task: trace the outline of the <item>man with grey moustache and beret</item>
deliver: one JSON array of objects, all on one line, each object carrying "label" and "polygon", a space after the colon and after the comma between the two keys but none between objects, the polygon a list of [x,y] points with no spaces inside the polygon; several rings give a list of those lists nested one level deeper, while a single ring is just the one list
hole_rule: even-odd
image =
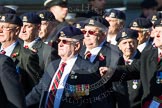
[{"label": "man with grey moustache and beret", "polygon": [[[97,71],[98,71],[98,68],[89,62],[84,59],[78,54],[82,45],[83,34],[80,30],[80,29],[70,26],[65,26],[65,27],[61,29],[58,35],[58,53],[61,58],[52,62],[51,63],[48,67],[41,80],[39,84],[35,86],[31,92],[27,95],[26,100],[27,106],[29,106],[40,101],[40,103],[39,107],[42,108],[63,108],[67,107],[72,108],[98,108],[100,107],[105,108],[109,107],[111,108],[111,103],[108,103],[103,96],[100,96],[103,92],[104,87],[95,88],[98,86],[92,86],[101,78]],[[99,95],[100,97],[101,98],[97,98]]]}]

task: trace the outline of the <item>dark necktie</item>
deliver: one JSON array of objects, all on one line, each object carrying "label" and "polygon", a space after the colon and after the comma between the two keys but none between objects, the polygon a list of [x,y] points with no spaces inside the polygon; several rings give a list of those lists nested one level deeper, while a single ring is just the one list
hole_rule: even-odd
[{"label": "dark necktie", "polygon": [[6,51],[2,50],[1,49],[0,54],[1,54],[5,55]]},{"label": "dark necktie", "polygon": [[85,54],[85,58],[86,60],[90,60],[91,55],[92,55],[90,51],[87,51]]},{"label": "dark necktie", "polygon": [[63,62],[60,67],[55,78],[52,83],[53,83],[50,91],[47,103],[47,108],[53,108],[54,102],[54,97],[56,93],[59,83],[61,79],[61,77],[64,71],[64,66],[65,68],[66,63]]}]

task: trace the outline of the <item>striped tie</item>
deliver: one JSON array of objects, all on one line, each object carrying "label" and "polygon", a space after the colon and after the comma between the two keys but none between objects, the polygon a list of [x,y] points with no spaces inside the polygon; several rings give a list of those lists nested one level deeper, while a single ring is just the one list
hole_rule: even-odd
[{"label": "striped tie", "polygon": [[6,51],[2,50],[1,49],[0,54],[5,55]]},{"label": "striped tie", "polygon": [[64,68],[66,64],[66,63],[63,62],[60,67],[60,69],[59,69],[55,78],[52,83],[53,83],[53,84],[50,91],[47,103],[47,108],[53,108],[54,101],[54,97],[56,93],[59,83],[61,79],[62,73],[63,75]]}]

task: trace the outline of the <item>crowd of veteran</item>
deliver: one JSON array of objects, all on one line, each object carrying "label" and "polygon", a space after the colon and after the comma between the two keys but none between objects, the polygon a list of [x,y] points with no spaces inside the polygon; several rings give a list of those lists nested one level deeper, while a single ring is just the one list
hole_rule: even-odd
[{"label": "crowd of veteran", "polygon": [[115,9],[111,9],[108,11],[104,11],[107,0],[88,0],[89,11],[81,12],[77,12],[75,18],[70,19],[66,19],[69,7],[67,0],[46,0],[44,3],[44,10],[34,11],[29,11],[24,13],[18,14],[18,11],[4,6],[0,6],[0,92],[0,108],[162,108],[162,18],[161,7],[159,0],[142,1],[141,6],[142,11],[141,16],[135,18],[126,26],[127,19],[126,13],[123,11]]}]

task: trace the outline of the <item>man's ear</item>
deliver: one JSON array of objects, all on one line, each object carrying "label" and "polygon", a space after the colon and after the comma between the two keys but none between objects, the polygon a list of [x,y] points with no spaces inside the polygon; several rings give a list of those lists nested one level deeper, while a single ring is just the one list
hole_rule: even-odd
[{"label": "man's ear", "polygon": [[74,48],[75,46],[75,51],[76,51],[80,50],[81,46],[80,42],[76,42]]}]

